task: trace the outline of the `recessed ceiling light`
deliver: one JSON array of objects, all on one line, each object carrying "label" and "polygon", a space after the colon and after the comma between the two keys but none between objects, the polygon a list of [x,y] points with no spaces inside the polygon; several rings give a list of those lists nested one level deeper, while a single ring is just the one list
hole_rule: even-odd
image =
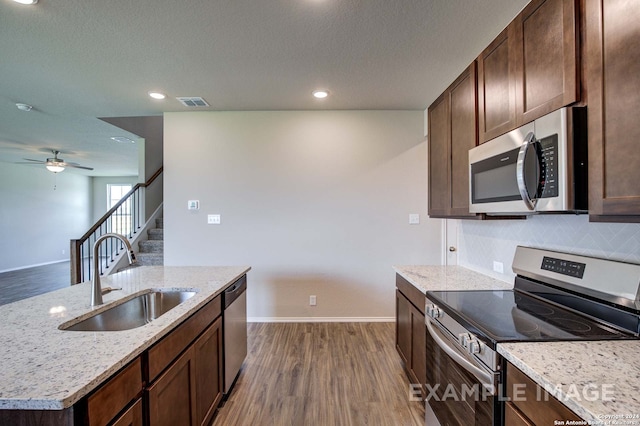
[{"label": "recessed ceiling light", "polygon": [[321,99],[328,97],[329,93],[328,91],[324,90],[317,90],[313,92],[313,96],[316,98]]},{"label": "recessed ceiling light", "polygon": [[27,104],[21,103],[16,103],[16,106],[19,110],[27,112],[31,111],[33,108],[32,106]]},{"label": "recessed ceiling light", "polygon": [[148,93],[150,97],[155,98],[153,99],[161,100],[166,98],[166,95],[160,92],[151,91]]},{"label": "recessed ceiling light", "polygon": [[15,0],[13,1],[21,4],[30,5],[36,4],[39,1],[37,0]]}]

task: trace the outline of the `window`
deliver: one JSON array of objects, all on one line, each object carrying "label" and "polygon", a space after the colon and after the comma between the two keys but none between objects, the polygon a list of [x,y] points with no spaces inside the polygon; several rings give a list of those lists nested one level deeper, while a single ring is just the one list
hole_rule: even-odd
[{"label": "window", "polygon": [[[131,230],[131,201],[127,200],[117,208],[117,210],[111,215],[110,222],[110,232],[115,232],[124,235],[128,235]],[[132,184],[107,184],[107,209],[109,210],[116,206],[123,196],[127,194],[132,188]]]}]

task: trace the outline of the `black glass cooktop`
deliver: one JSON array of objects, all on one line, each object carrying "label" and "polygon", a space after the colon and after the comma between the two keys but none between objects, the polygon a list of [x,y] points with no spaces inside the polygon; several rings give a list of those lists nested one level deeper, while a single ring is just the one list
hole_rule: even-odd
[{"label": "black glass cooktop", "polygon": [[427,291],[427,297],[453,318],[479,337],[483,336],[493,343],[515,341],[591,340],[634,339],[633,334],[622,332],[553,304],[548,303],[520,292],[509,290],[489,291],[474,290],[470,291]]}]

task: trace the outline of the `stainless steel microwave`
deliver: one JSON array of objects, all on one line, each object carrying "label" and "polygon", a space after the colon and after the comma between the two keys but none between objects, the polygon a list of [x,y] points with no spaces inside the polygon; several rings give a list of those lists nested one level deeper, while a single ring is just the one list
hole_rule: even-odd
[{"label": "stainless steel microwave", "polygon": [[563,212],[586,213],[588,209],[586,107],[564,107],[521,127],[469,150],[470,202],[470,212],[494,215],[519,215],[546,212]]}]

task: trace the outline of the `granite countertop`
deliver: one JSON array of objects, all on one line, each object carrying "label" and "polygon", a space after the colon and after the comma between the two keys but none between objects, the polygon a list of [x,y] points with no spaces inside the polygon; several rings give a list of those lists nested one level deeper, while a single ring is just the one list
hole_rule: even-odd
[{"label": "granite countertop", "polygon": [[[141,266],[102,278],[102,287],[123,287],[103,296],[105,305],[90,308],[90,282],[83,283],[0,307],[0,339],[2,343],[0,375],[0,409],[59,410],[70,407],[212,299],[229,285],[248,271],[250,267],[179,267]],[[83,318],[109,307],[112,302],[149,289],[194,289],[197,294],[160,317],[141,327],[123,331],[95,332],[61,331],[57,327],[79,317]]]},{"label": "granite countertop", "polygon": [[619,424],[631,424],[640,425],[640,351],[640,340],[626,341],[554,342],[516,343],[498,344],[498,352],[584,420],[594,425]]},{"label": "granite countertop", "polygon": [[393,266],[394,270],[423,293],[427,291],[460,290],[488,290],[509,289],[513,289],[513,282],[508,283],[468,269],[460,266],[435,266],[414,265],[410,266]]}]

